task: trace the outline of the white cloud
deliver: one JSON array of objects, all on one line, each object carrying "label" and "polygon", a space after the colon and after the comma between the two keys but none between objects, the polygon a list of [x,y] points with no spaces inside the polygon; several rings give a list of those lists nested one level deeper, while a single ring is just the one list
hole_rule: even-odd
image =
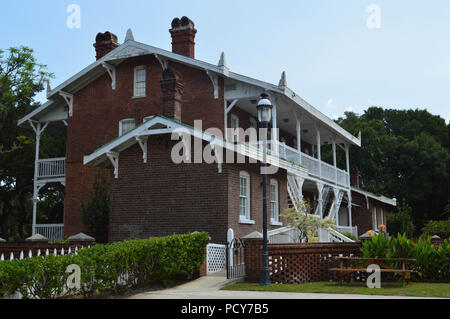
[{"label": "white cloud", "polygon": [[336,109],[337,107],[336,103],[334,102],[332,98],[330,98],[327,103],[326,106],[327,109]]},{"label": "white cloud", "polygon": [[354,107],[350,106],[346,108],[345,111],[346,112],[353,112],[353,108]]}]

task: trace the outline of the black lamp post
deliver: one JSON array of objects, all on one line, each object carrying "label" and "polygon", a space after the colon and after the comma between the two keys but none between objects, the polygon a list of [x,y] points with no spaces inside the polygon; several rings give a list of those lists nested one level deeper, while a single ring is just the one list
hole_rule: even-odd
[{"label": "black lamp post", "polygon": [[273,107],[266,93],[263,93],[259,102],[257,106],[258,115],[258,119],[263,129],[263,173],[262,171],[263,179],[263,243],[262,266],[262,271],[261,275],[260,284],[266,286],[271,284],[270,277],[268,259],[268,240],[267,231],[268,227],[267,223],[268,219],[267,206],[267,162],[266,158],[267,152],[267,129],[269,124],[271,120],[272,112]]}]

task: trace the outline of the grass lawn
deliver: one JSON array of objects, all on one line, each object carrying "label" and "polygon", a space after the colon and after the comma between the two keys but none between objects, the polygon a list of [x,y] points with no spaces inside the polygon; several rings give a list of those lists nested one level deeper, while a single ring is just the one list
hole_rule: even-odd
[{"label": "grass lawn", "polygon": [[408,284],[406,288],[402,288],[402,283],[392,282],[386,283],[382,283],[382,288],[376,289],[367,288],[364,283],[356,283],[344,284],[341,286],[334,282],[312,282],[314,283],[292,284],[274,284],[268,287],[253,283],[238,283],[226,286],[221,290],[248,291],[259,291],[282,292],[313,293],[353,294],[399,296],[437,297],[450,298],[450,283],[417,283],[413,282]]}]

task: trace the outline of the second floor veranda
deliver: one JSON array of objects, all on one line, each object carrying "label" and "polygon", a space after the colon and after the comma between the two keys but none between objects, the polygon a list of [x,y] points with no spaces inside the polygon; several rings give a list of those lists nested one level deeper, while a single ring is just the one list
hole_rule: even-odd
[{"label": "second floor veranda", "polygon": [[[349,171],[350,163],[349,150],[351,145],[360,146],[360,137],[356,137],[346,131],[336,123],[318,111],[307,104],[304,108],[280,95],[271,93],[270,98],[273,104],[272,117],[267,134],[268,149],[270,153],[307,169],[309,174],[312,178],[334,184],[346,188],[350,188],[350,176]],[[262,137],[259,133],[256,138],[248,138],[246,131],[250,128],[255,128],[258,132],[260,127],[258,123],[256,106],[257,96],[236,98],[227,101],[225,127],[229,127],[225,133],[229,139],[241,142],[246,142],[253,146],[262,147]],[[342,159],[339,163],[338,158]]]}]

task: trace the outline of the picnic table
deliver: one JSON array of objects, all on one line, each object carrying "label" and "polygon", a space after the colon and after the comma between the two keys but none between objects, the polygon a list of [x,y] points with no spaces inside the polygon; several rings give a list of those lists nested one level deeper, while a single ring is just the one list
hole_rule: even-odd
[{"label": "picnic table", "polygon": [[[407,282],[411,279],[411,275],[414,271],[408,269],[409,264],[416,261],[415,259],[407,258],[383,258],[371,257],[367,258],[361,257],[336,257],[340,262],[340,268],[330,268],[329,271],[336,271],[339,280],[339,284],[341,285],[345,276],[350,283],[350,274],[356,272],[367,272],[367,267],[372,264],[380,265],[380,272],[393,273],[402,276],[403,282],[403,287],[406,287]],[[401,268],[396,268],[387,264],[391,262],[395,262],[399,264]],[[349,265],[350,261],[357,262],[362,262],[357,265]]]}]

